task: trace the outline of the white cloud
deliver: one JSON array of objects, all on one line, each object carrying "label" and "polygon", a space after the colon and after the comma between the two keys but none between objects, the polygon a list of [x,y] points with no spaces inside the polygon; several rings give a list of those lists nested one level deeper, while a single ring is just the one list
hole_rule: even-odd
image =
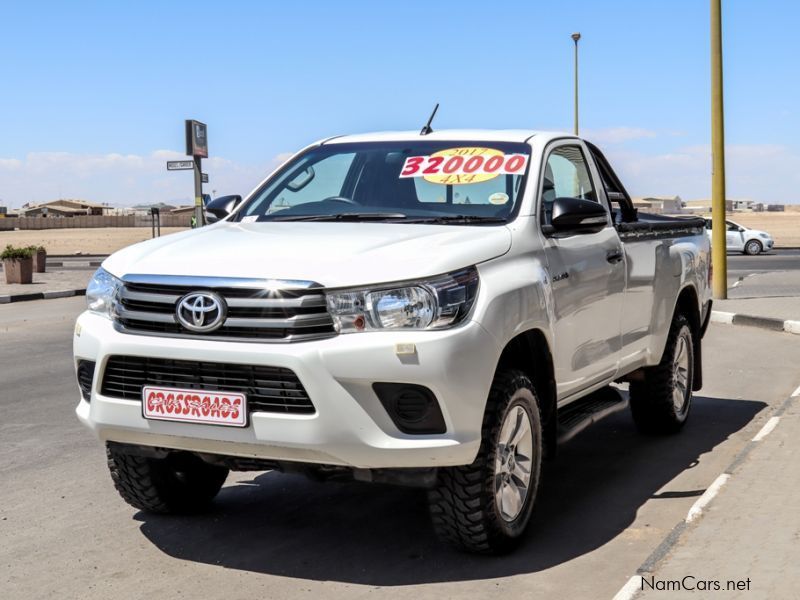
[{"label": "white cloud", "polygon": [[[120,206],[154,202],[181,203],[189,204],[193,195],[193,183],[191,171],[167,172],[165,164],[167,160],[186,159],[181,153],[169,150],[156,150],[147,155],[126,155],[115,153],[94,155],[59,152],[30,152],[24,159],[12,158],[0,158],[0,197],[12,207],[60,198],[78,198]],[[282,154],[262,163],[250,164],[239,163],[220,157],[213,157],[204,161],[203,170],[209,174],[210,183],[203,186],[206,192],[247,194],[261,180],[290,155]]]},{"label": "white cloud", "polygon": [[[711,192],[711,151],[709,145],[698,145],[679,148],[671,152],[656,154],[648,154],[632,151],[623,147],[610,148],[606,154],[630,193],[635,196],[669,196],[680,195],[683,199],[708,198]],[[800,203],[800,152],[784,145],[760,144],[736,144],[726,146],[726,195],[730,198],[748,198],[767,203]]]}]

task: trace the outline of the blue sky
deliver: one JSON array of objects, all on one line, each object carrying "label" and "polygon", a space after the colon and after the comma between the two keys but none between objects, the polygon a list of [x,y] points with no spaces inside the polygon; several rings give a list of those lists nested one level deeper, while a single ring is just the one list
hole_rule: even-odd
[{"label": "blue sky", "polygon": [[[183,118],[198,118],[209,125],[211,192],[245,193],[283,157],[318,138],[343,133],[421,127],[435,101],[441,104],[435,127],[572,129],[572,31],[581,31],[581,133],[602,145],[633,195],[680,195],[687,200],[710,194],[709,125],[709,3],[705,0],[528,2],[268,2],[5,3],[0,29],[3,90],[0,94],[0,199],[11,206],[63,196],[121,204],[188,201],[192,191],[188,173],[166,173],[163,161],[183,153]],[[797,31],[800,24],[800,5],[788,0],[723,0],[728,195],[770,202],[800,202],[800,135]]]}]

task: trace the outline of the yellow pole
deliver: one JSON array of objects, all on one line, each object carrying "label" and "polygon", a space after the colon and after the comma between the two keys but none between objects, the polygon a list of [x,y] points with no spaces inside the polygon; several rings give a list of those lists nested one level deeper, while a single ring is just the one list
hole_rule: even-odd
[{"label": "yellow pole", "polygon": [[726,244],[726,211],[724,133],[723,82],[721,14],[721,0],[711,0],[711,111],[712,145],[712,256],[714,271],[712,286],[714,299],[727,299],[727,267]]},{"label": "yellow pole", "polygon": [[574,135],[578,137],[579,131],[579,121],[578,108],[579,104],[578,99],[578,42],[581,37],[581,34],[576,32],[570,35],[574,42],[574,121]]}]

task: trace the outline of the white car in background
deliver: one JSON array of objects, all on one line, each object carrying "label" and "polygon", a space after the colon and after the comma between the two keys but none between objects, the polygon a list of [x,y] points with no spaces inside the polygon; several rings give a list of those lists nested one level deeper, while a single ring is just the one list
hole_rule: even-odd
[{"label": "white car in background", "polygon": [[[773,248],[774,242],[770,234],[763,231],[747,228],[732,221],[726,220],[726,243],[728,251],[738,251],[748,255],[757,255],[763,252],[768,252]],[[712,235],[712,223],[711,219],[706,219],[706,230],[710,240]]]}]

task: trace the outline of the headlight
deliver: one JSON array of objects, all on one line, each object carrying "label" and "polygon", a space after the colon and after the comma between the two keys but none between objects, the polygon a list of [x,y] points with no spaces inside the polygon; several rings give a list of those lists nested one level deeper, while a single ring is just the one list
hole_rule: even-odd
[{"label": "headlight", "polygon": [[377,330],[398,329],[441,329],[456,325],[467,317],[476,297],[479,281],[478,272],[474,266],[460,271],[414,283],[378,286],[361,289],[336,291],[327,293],[327,305],[337,331],[343,333]]},{"label": "headlight", "polygon": [[87,305],[89,310],[103,315],[112,318],[117,295],[121,285],[121,281],[107,272],[103,268],[99,268],[92,277],[87,287],[86,294]]},{"label": "headlight", "polygon": [[759,233],[759,236],[764,239],[771,239],[771,237],[769,234],[765,233]]}]

